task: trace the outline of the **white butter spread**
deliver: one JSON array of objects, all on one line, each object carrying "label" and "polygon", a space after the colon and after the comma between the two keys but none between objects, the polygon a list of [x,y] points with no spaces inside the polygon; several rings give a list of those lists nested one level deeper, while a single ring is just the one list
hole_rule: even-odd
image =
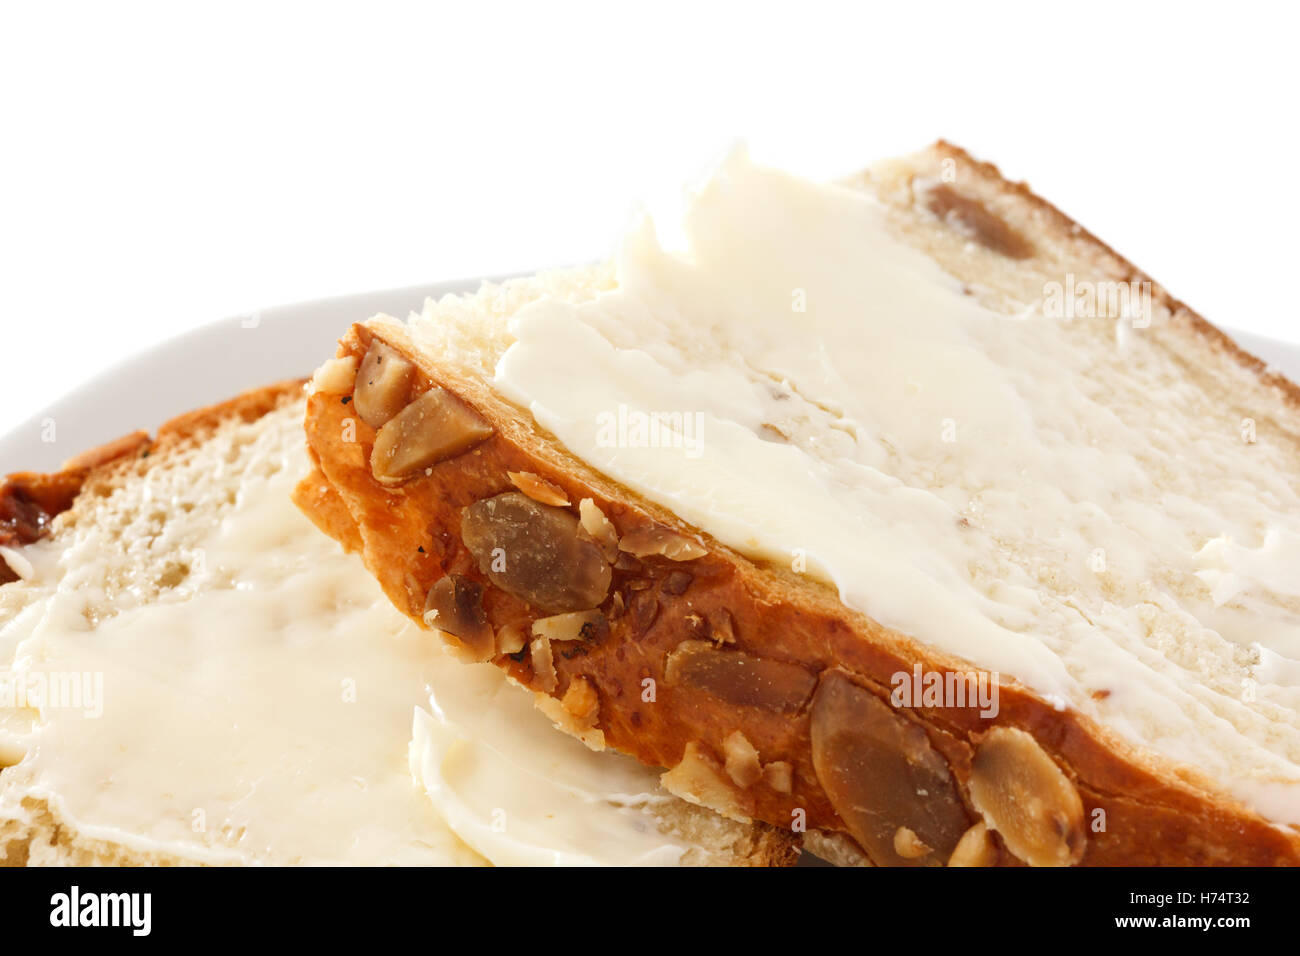
[{"label": "white butter spread", "polygon": [[[845,603],[887,625],[1083,710],[1135,742],[1198,768],[1275,821],[1300,822],[1299,724],[1300,594],[1300,489],[1253,462],[1229,413],[1221,433],[1185,423],[1212,412],[1190,387],[1163,399],[1144,381],[1144,363],[1157,354],[1141,328],[1117,336],[1113,324],[1049,319],[1031,304],[1011,315],[986,309],[928,256],[896,236],[876,199],[851,188],[810,183],[753,164],[738,153],[692,197],[684,222],[685,248],[666,251],[646,217],[625,241],[616,260],[618,287],[577,304],[546,297],[523,307],[509,319],[512,342],[496,366],[495,385],[584,460],[747,555],[808,572],[834,585]],[[656,441],[642,431],[601,428],[612,419],[660,423]],[[674,444],[661,434],[674,415],[699,431]],[[1187,454],[1199,458],[1194,472],[1178,465]]]},{"label": "white butter spread", "polygon": [[687,846],[659,833],[646,810],[672,798],[659,789],[656,777],[630,758],[609,752],[597,753],[552,726],[532,705],[531,695],[503,680],[499,669],[489,664],[458,665],[457,680],[440,682],[434,689],[428,711],[417,710],[410,754],[412,772],[421,781],[439,811],[463,840],[498,865],[672,865],[678,863]]},{"label": "white butter spread", "polygon": [[[21,585],[32,598],[15,614],[0,614],[0,677],[77,681],[78,700],[69,686],[40,700],[0,702],[0,764],[15,763],[0,774],[0,814],[23,811],[12,803],[27,796],[45,801],[65,828],[78,836],[197,862],[298,864],[456,864],[567,861],[583,854],[607,863],[678,858],[682,849],[655,830],[649,813],[600,811],[657,789],[654,772],[594,754],[559,732],[494,668],[471,671],[443,653],[438,637],[418,629],[393,609],[361,562],[313,527],[290,501],[290,491],[307,469],[299,404],[237,433],[227,460],[215,455],[177,485],[149,485],[138,500],[146,519],[150,501],[165,502],[173,517],[157,529],[165,553],[184,557],[188,570],[154,597],[124,572],[118,529],[94,527],[23,549],[30,573]],[[515,764],[495,763],[484,775],[457,758],[425,764],[413,779],[409,759],[413,713],[419,741],[455,735],[471,754],[528,752]],[[600,843],[589,847],[574,818],[573,791],[551,782],[578,779]],[[203,510],[226,498],[224,468],[236,469],[238,489],[213,518],[187,520],[175,495]],[[456,708],[454,728],[421,709],[432,695],[484,706]],[[487,840],[479,837],[498,805],[509,809],[503,828]],[[457,804],[431,801],[426,791],[453,793]],[[635,798],[645,808],[657,797]]]}]

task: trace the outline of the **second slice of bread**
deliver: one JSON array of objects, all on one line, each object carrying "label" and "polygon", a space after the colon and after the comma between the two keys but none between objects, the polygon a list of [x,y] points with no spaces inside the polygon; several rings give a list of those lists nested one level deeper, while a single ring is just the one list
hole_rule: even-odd
[{"label": "second slice of bread", "polygon": [[[539,276],[432,304],[409,326],[383,317],[350,330],[326,378],[338,378],[308,403],[307,435],[323,481],[339,494],[349,517],[317,520],[338,537],[357,534],[367,564],[397,607],[481,658],[488,657],[539,694],[558,725],[595,746],[611,746],[653,765],[671,767],[664,784],[730,816],[851,837],[877,863],[1275,864],[1300,862],[1300,836],[1229,794],[1230,747],[1215,768],[1178,763],[1114,731],[1097,708],[1069,707],[1004,677],[999,714],[991,721],[974,706],[889,707],[890,686],[898,673],[972,674],[972,662],[914,639],[845,606],[832,587],[774,563],[744,556],[581,460],[492,386],[495,364],[512,342],[507,318],[544,295],[581,303],[618,287],[613,269],[604,266]],[[953,147],[941,143],[925,153],[878,167],[853,184],[879,197],[901,239],[930,255],[991,308],[1007,311],[1041,296],[1044,283],[1068,273],[1117,283],[1150,281],[1054,208]],[[494,583],[465,543],[464,509],[501,496],[522,496],[580,519],[588,538],[643,542],[614,554],[611,582],[597,614],[561,620]],[[1268,472],[1282,489],[1300,473],[1295,389],[1154,285],[1160,321],[1149,337],[1151,367],[1107,369],[1098,363],[1097,374],[1132,374],[1134,391],[1158,380],[1167,393],[1231,403],[1276,437]],[[371,469],[375,432],[355,415],[350,377],[378,341],[416,366],[413,396],[441,387],[491,434],[404,484],[382,483]],[[1248,668],[1168,650],[1202,687],[1233,681]],[[1295,716],[1274,705],[1246,713],[1232,703],[1231,717],[1254,729],[1275,718],[1281,735],[1292,733]],[[1042,594],[1069,591],[1044,571]],[[1205,716],[1205,733],[1223,734],[1219,717]],[[1151,401],[1176,417],[1178,401]],[[430,597],[439,585],[453,603]],[[508,498],[521,515],[533,507]],[[1037,555],[1016,556],[1037,567]]]}]

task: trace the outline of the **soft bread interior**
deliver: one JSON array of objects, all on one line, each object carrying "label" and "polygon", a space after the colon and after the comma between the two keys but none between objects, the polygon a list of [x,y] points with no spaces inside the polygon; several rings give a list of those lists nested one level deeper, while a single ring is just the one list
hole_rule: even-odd
[{"label": "soft bread interior", "polygon": [[[1261,366],[1153,282],[1142,315],[1123,314],[1105,302],[1072,319],[1042,320],[1054,287],[1140,283],[1150,280],[1055,210],[949,147],[878,166],[847,184],[877,198],[894,240],[925,253],[976,303],[1007,318],[981,342],[983,358],[1022,377],[1029,396],[1023,446],[1002,477],[978,464],[988,457],[959,441],[946,448],[893,446],[872,465],[903,486],[948,502],[965,538],[978,542],[961,586],[993,605],[1006,605],[1008,590],[1017,590],[1016,615],[1002,615],[996,623],[1032,640],[1061,664],[1061,683],[1035,688],[1100,723],[1122,747],[1208,791],[1227,792],[1278,822],[1300,822],[1300,582],[1300,438],[1295,387]],[[500,404],[496,367],[515,340],[510,321],[530,304],[549,298],[580,304],[621,287],[617,268],[607,265],[543,275],[432,303],[406,324],[381,316],[370,323],[383,337],[411,343],[450,385],[482,402]],[[807,402],[802,414],[775,425],[811,459],[821,458],[836,402],[810,381],[793,383]],[[637,340],[633,332],[598,328],[615,347],[668,354],[687,369],[708,370],[715,354],[678,351],[668,337]],[[668,327],[695,344],[736,330],[710,329],[707,313]],[[986,216],[935,197],[935,188],[949,183]],[[881,442],[868,420],[858,423],[857,442]],[[951,635],[912,632],[910,636],[942,646]],[[780,370],[759,368],[757,374],[780,380]],[[815,589],[826,585],[804,579],[790,585]],[[960,655],[986,667],[977,652]],[[1005,666],[1003,676],[1028,679]]]}]

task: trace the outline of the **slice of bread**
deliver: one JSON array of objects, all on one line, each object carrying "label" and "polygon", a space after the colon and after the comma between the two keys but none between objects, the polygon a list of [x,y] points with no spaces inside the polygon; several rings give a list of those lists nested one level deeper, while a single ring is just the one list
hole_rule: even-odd
[{"label": "slice of bread", "polygon": [[[13,474],[0,488],[0,696],[0,863],[98,865],[273,863],[401,863],[481,865],[488,860],[444,821],[407,766],[414,710],[428,706],[428,691],[455,662],[390,607],[357,559],[317,532],[294,506],[290,495],[310,469],[302,431],[303,383],[288,381],[172,420],[152,439],[141,432],[73,460],[59,474]],[[653,790],[655,776],[636,770],[649,781],[651,798],[629,825],[660,830],[686,865],[789,865],[799,855],[795,840],[770,826],[740,824]],[[342,512],[329,488],[303,485],[297,494],[319,516]],[[38,676],[42,698],[11,699],[17,687],[31,694]],[[491,673],[505,694],[522,693]],[[66,688],[85,693],[74,701],[58,695]],[[579,743],[563,741],[579,757],[588,757]]]},{"label": "slice of bread", "polygon": [[[918,282],[932,305],[978,319],[951,332],[922,309],[874,341],[874,354],[828,355],[796,324],[765,353],[760,329],[718,316],[764,305],[760,295],[835,294],[835,287],[793,288],[764,243],[816,268],[837,246],[802,249],[797,224],[783,231],[751,206],[724,217],[697,216],[697,257],[725,263],[730,241],[770,267],[693,310],[655,313],[623,274],[614,264],[546,274],[430,303],[407,323],[381,316],[348,331],[308,403],[307,438],[320,475],[346,506],[313,515],[336,538],[353,541],[394,605],[475,659],[491,660],[537,693],[558,725],[595,747],[608,746],[669,771],[666,787],[731,816],[816,832],[827,853],[885,864],[1271,864],[1300,862],[1300,697],[1285,652],[1300,631],[1300,607],[1286,548],[1300,539],[1300,393],[1053,207],[949,144],[878,166],[832,191],[798,187],[790,215],[846,205],[875,231],[880,262],[854,261],[895,301],[912,302]],[[680,477],[580,441],[590,418],[615,407],[624,394],[607,369],[636,367],[684,410],[709,406],[711,382],[726,374],[787,401],[791,414],[743,422],[757,437],[799,453],[780,460],[737,438],[745,461],[709,460],[726,482],[690,484],[703,471],[679,456]],[[847,598],[831,572],[784,559],[763,521],[788,510],[787,530],[818,517],[817,502],[769,488],[803,488],[802,466],[852,477],[825,496],[883,487],[898,513],[846,510],[819,540],[857,590]],[[543,398],[505,396],[498,370],[527,314],[532,336],[580,328],[605,366],[586,368],[558,353]],[[933,392],[948,384],[977,439],[945,448]],[[1076,317],[1045,318],[1053,295],[1082,288],[1094,295]],[[973,696],[898,699],[914,676]],[[1150,298],[1136,310],[1096,297],[1118,283]],[[848,368],[862,380],[853,409],[828,384]],[[656,253],[664,285],[693,268]],[[995,712],[973,700],[976,685],[997,688]],[[920,503],[942,519],[932,531],[914,518]],[[705,191],[723,205],[734,178]]]}]

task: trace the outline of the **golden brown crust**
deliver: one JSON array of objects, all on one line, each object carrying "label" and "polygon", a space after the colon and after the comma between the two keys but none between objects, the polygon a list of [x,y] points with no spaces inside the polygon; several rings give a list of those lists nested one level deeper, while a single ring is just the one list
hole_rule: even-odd
[{"label": "golden brown crust", "polygon": [[[809,705],[797,679],[782,681],[790,703],[743,688],[727,697],[672,681],[667,665],[670,654],[688,641],[726,643],[721,653],[739,653],[805,672],[811,686],[835,669],[874,697],[887,702],[892,676],[913,671],[970,673],[970,667],[876,624],[805,584],[797,587],[776,569],[762,568],[710,540],[706,555],[686,562],[651,556],[616,566],[597,626],[584,629],[582,639],[553,645],[556,680],[534,673],[531,654],[499,655],[494,662],[530,688],[562,701],[576,680],[588,681],[600,697],[596,724],[608,745],[653,766],[676,767],[689,750],[700,764],[722,766],[728,736],[741,728],[763,763],[786,762],[794,768],[790,792],[780,792],[765,778],[744,787],[707,786],[708,806],[786,828],[848,829],[814,767]],[[516,489],[509,473],[527,471],[556,487],[574,504],[590,497],[623,536],[665,524],[665,514],[575,462],[563,468],[541,434],[512,410],[464,387],[407,351],[421,372],[416,392],[437,385],[452,391],[497,430],[490,439],[397,487],[381,485],[371,474],[369,458],[375,431],[353,417],[342,395],[315,395],[308,400],[307,439],[324,477],[347,505],[348,524],[359,527],[365,561],[398,609],[422,622],[426,593],[448,573],[482,586],[484,612],[493,628],[529,628],[544,613],[491,583],[461,538],[462,508]],[[1094,865],[1260,865],[1300,862],[1300,836],[1272,825],[1244,807],[1141,756],[1085,717],[1060,710],[1018,685],[1003,683],[996,722],[980,717],[978,707],[921,707],[901,716],[945,762],[961,803],[948,829],[958,836],[981,818],[970,802],[969,787],[975,752],[993,725],[1027,731],[1062,770],[1081,798],[1086,839],[1081,862]],[[376,333],[358,325],[341,341],[339,354],[361,358]],[[339,527],[339,511],[316,519],[340,540],[353,531]],[[1000,862],[1017,862],[1003,847]]]}]

